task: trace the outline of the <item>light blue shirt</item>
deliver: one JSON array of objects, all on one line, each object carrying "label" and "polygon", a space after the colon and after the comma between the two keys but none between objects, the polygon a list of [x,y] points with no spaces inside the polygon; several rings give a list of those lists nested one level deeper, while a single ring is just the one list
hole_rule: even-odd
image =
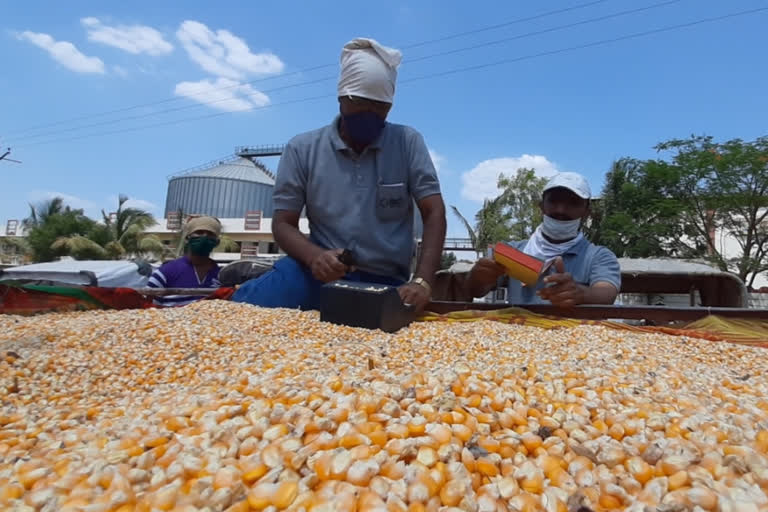
[{"label": "light blue shirt", "polygon": [[[618,260],[614,253],[605,247],[594,245],[585,238],[562,255],[565,271],[571,273],[575,282],[587,286],[591,286],[599,282],[606,282],[612,284],[619,291],[621,287],[621,274]],[[511,304],[549,304],[549,301],[541,299],[535,292],[545,286],[541,279],[536,286],[523,286],[519,280],[509,278],[507,302]],[[511,246],[519,250],[523,250],[527,244],[527,240],[510,242]]]},{"label": "light blue shirt", "polygon": [[312,242],[327,249],[344,248],[351,250],[357,259],[359,270],[378,275],[396,277],[405,281],[409,279],[411,258],[414,252],[414,202],[441,192],[435,169],[422,136],[415,129],[402,125],[387,123],[380,137],[359,155],[342,140],[338,134],[338,116],[331,125],[294,137],[286,146],[279,164],[273,197],[274,209],[300,212],[305,206]]}]

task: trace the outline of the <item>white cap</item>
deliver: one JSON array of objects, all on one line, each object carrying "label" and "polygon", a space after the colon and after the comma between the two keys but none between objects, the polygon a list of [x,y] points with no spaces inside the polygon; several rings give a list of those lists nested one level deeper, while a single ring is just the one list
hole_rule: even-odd
[{"label": "white cap", "polygon": [[578,196],[583,199],[591,199],[591,189],[586,179],[581,174],[570,172],[562,172],[557,174],[548,181],[543,191],[543,192],[555,188],[566,188]]},{"label": "white cap", "polygon": [[345,44],[341,56],[341,69],[338,87],[338,97],[355,96],[388,103],[393,103],[397,73],[397,69],[401,61],[402,55],[398,50],[387,47],[370,38],[357,38]]}]

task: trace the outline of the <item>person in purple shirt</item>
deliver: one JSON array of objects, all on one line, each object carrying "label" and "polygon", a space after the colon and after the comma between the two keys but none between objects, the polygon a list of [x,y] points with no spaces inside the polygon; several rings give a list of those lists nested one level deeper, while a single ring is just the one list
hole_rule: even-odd
[{"label": "person in purple shirt", "polygon": [[[155,270],[149,279],[148,286],[152,288],[209,288],[214,289],[221,286],[218,278],[220,269],[217,263],[210,258],[210,254],[220,241],[221,227],[221,222],[217,218],[201,216],[193,218],[186,223],[185,250],[183,257],[165,263]],[[204,298],[206,296],[176,295],[155,298],[155,304],[165,306],[182,306]]]}]

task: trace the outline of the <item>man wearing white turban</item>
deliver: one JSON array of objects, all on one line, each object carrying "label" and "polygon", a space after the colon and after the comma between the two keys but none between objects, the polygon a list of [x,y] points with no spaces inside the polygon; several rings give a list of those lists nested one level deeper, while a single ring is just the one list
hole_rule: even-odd
[{"label": "man wearing white turban", "polygon": [[[445,209],[435,169],[422,136],[411,127],[386,122],[394,97],[397,72],[402,54],[371,39],[359,38],[346,43],[342,51],[338,96],[340,115],[328,126],[296,136],[287,144],[280,161],[273,198],[275,210],[272,225],[275,240],[288,255],[276,263],[271,271],[243,284],[234,295],[234,300],[263,306],[314,309],[319,308],[321,285],[341,279],[397,286],[403,302],[414,306],[420,312],[429,301],[434,274],[439,268],[446,228]],[[419,210],[423,223],[422,251],[414,275],[409,271],[415,244],[414,225],[415,207]],[[309,220],[310,236],[306,238],[298,229],[299,218],[304,209]]]}]

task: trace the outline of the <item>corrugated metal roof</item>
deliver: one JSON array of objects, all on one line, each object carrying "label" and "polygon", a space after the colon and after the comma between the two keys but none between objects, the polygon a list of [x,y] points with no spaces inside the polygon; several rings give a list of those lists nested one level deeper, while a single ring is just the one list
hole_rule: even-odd
[{"label": "corrugated metal roof", "polygon": [[[259,230],[244,230],[244,218],[218,218],[222,224],[222,232],[225,234],[272,234],[271,225],[272,219],[268,217],[263,217],[261,221]],[[155,224],[149,227],[144,231],[147,233],[175,233],[175,230],[169,230],[165,219],[158,219]],[[299,228],[302,233],[309,233],[309,225],[307,217],[299,218]]]},{"label": "corrugated metal roof", "polygon": [[[720,270],[703,262],[666,258],[633,259],[631,258],[618,258],[621,272],[632,273],[720,273]],[[473,263],[457,262],[450,268],[450,272],[457,273],[468,272],[472,267]]]},{"label": "corrugated metal roof", "polygon": [[670,273],[719,273],[720,270],[704,262],[667,258],[651,258],[643,259],[619,258],[618,260],[622,272],[647,272]]},{"label": "corrugated metal roof", "polygon": [[209,168],[198,170],[175,176],[171,180],[190,177],[220,178],[260,183],[270,185],[275,185],[275,180],[250,160],[239,156],[238,158],[226,161],[221,161]]}]

